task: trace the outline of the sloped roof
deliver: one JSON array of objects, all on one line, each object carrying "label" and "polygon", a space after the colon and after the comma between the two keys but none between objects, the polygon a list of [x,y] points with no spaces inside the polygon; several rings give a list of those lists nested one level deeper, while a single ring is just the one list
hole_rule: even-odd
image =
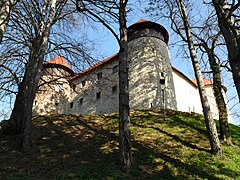
[{"label": "sloped roof", "polygon": [[[118,55],[118,53],[115,54],[110,56],[101,61],[100,61],[93,65],[85,69],[72,78],[71,80],[73,80],[86,73],[92,70],[101,66],[110,61],[115,59]],[[189,78],[182,72],[176,68],[172,66],[172,70],[183,77],[186,80],[191,84],[196,87],[197,87],[197,83],[196,78],[192,79],[192,80]],[[207,85],[211,85],[213,84],[211,80],[204,78],[204,83],[205,87]]]},{"label": "sloped roof", "polygon": [[150,22],[150,21],[143,18],[141,18],[141,19],[132,24],[132,25],[141,23],[146,22]]},{"label": "sloped roof", "polygon": [[118,53],[115,54],[110,56],[101,61],[100,61],[93,65],[88,68],[87,68],[82,71],[81,72],[81,73],[85,73],[100,66],[105,63],[111,60],[116,57],[117,57]]},{"label": "sloped roof", "polygon": [[112,60],[119,55],[118,54],[118,53],[115,54],[110,56],[101,61],[100,61],[95,64],[94,64],[91,66],[85,69],[73,77],[72,77],[71,81],[72,80],[90,71],[97,68],[106,63]]},{"label": "sloped roof", "polygon": [[197,84],[195,83],[182,72],[176,68],[172,66],[172,70],[183,78],[188,82],[195,87],[197,87]]},{"label": "sloped roof", "polygon": [[[72,78],[71,80],[73,80],[90,71],[101,66],[102,65],[103,65],[108,62],[115,59],[118,55],[118,53],[114,54],[108,57],[101,61],[100,61],[85,69],[73,77]],[[190,83],[194,86],[198,87],[197,86],[197,84],[195,83],[186,76],[186,75],[176,68],[172,66],[173,71],[174,71],[179,74]]]},{"label": "sloped roof", "polygon": [[56,64],[64,66],[70,69],[71,69],[71,67],[63,57],[58,55],[58,56],[55,57],[46,62],[45,64]]},{"label": "sloped roof", "polygon": [[69,73],[74,74],[74,72],[71,67],[66,60],[61,56],[59,55],[55,57],[44,63],[44,66],[47,67],[58,67],[64,69],[69,72]]},{"label": "sloped roof", "polygon": [[[204,78],[203,79],[205,87],[207,85],[212,85],[213,83],[211,80]],[[193,81],[192,82],[197,85],[197,79],[195,78],[191,80]]]}]

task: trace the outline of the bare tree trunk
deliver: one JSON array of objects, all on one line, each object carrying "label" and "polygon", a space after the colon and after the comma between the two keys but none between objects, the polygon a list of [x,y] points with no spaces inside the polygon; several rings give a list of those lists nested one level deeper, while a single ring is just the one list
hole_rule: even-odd
[{"label": "bare tree trunk", "polygon": [[[130,121],[129,97],[128,76],[128,45],[126,19],[126,7],[129,0],[120,0],[118,7],[115,1],[107,1],[107,3],[112,2],[114,7],[115,5],[119,10],[119,20],[120,40],[113,29],[108,24],[103,17],[99,16],[101,13],[92,11],[93,10],[88,9],[82,4],[80,0],[76,0],[77,11],[86,11],[92,16],[97,19],[101,23],[112,33],[118,42],[120,47],[120,50],[118,54],[119,60],[119,137],[119,145],[120,157],[119,155],[120,163],[120,169],[124,172],[129,173],[131,166],[132,162],[131,147]],[[103,10],[106,13],[112,14],[110,11],[105,11],[103,7],[100,12]]]},{"label": "bare tree trunk", "polygon": [[201,45],[205,50],[206,54],[207,53],[210,66],[211,69],[213,74],[213,85],[214,95],[218,109],[219,115],[220,135],[220,139],[225,141],[228,143],[227,144],[231,145],[231,138],[230,131],[228,123],[228,115],[227,108],[224,97],[222,91],[223,88],[222,87],[221,77],[220,66],[216,61],[214,50],[215,46],[216,48],[216,43],[219,34],[217,34],[212,40],[211,47],[209,47],[207,42],[203,39],[196,35],[194,35],[197,39],[201,41]]},{"label": "bare tree trunk", "polygon": [[240,37],[239,33],[237,29],[231,20],[232,16],[228,13],[232,13],[234,12],[231,12],[240,7],[240,1],[236,2],[237,4],[233,7],[234,9],[226,9],[223,7],[227,4],[227,0],[212,0],[218,19],[218,23],[221,31],[224,37],[228,51],[228,55],[229,61],[232,71],[234,83],[236,87],[238,93],[239,101],[240,101],[240,51]]},{"label": "bare tree trunk", "polygon": [[130,130],[129,103],[128,72],[128,53],[127,55],[128,50],[127,37],[126,15],[126,10],[127,0],[120,0],[119,18],[120,30],[120,41],[119,62],[119,123],[120,145],[120,166],[122,171],[129,173],[130,171],[132,159],[131,154],[131,143]]},{"label": "bare tree trunk", "polygon": [[[44,3],[42,15],[42,21],[39,28],[38,33],[33,41],[29,58],[24,77],[19,88],[19,92],[17,96],[11,116],[11,120],[13,120],[17,125],[17,127],[21,129],[21,135],[22,135],[20,144],[20,148],[26,151],[30,148],[32,144],[31,135],[31,130],[32,110],[33,102],[37,88],[43,63],[49,36],[51,26],[53,22],[54,18],[54,14],[56,7],[56,0],[51,1],[50,11],[51,12],[47,13],[48,0],[45,0]],[[45,19],[48,13],[47,20]]]},{"label": "bare tree trunk", "polygon": [[13,7],[14,1],[15,0],[1,0],[0,5],[0,42],[2,42],[2,40],[4,33],[5,33],[7,24],[11,13],[11,8]]},{"label": "bare tree trunk", "polygon": [[[220,67],[218,63],[216,61],[213,50],[206,47],[207,52],[209,59],[209,63],[213,73],[213,86],[214,94],[218,108],[219,116],[220,134],[220,139],[221,139],[227,142],[227,144],[231,144],[231,138],[230,131],[228,123],[228,116],[226,104],[222,93],[222,85],[221,80]],[[207,46],[206,43],[205,45]]]},{"label": "bare tree trunk", "polygon": [[[33,55],[29,57],[29,62],[25,72],[23,80],[21,83],[18,95],[15,102],[13,111],[11,115],[11,119],[14,120],[15,124],[16,124],[18,129],[16,130],[21,132],[21,136],[20,147],[22,150],[26,151],[32,146],[31,131],[32,109],[32,107],[40,76],[39,76],[41,71],[44,57],[43,52],[40,56],[41,52],[38,57],[38,55]],[[36,50],[39,50],[43,48],[39,46],[40,44],[38,46],[40,49],[35,48],[34,54],[38,54]]]},{"label": "bare tree trunk", "polygon": [[202,74],[200,69],[200,65],[196,55],[196,53],[193,42],[191,30],[189,25],[185,6],[183,0],[176,0],[183,21],[188,42],[189,51],[191,57],[194,70],[197,81],[200,96],[204,115],[208,134],[212,152],[212,154],[216,154],[222,156],[222,151],[219,140],[215,123],[212,116],[210,109],[210,105],[209,105],[204,85]]}]

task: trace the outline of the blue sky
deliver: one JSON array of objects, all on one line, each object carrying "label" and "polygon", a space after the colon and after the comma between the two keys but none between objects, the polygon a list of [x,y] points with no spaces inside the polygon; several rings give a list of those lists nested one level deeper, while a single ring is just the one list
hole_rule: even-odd
[{"label": "blue sky", "polygon": [[[178,51],[178,47],[170,45],[178,40],[178,38],[171,30],[169,25],[167,21],[156,21],[157,17],[150,16],[144,13],[144,7],[146,7],[146,2],[140,4],[134,4],[134,9],[128,14],[127,21],[128,26],[142,18],[152,21],[156,22],[164,26],[168,31],[170,35],[169,47],[171,58],[172,65],[187,75],[190,79],[194,78],[194,75],[190,59],[182,58]],[[96,24],[80,29],[92,39],[94,46],[91,50],[94,50],[94,57],[99,60],[101,60],[109,56],[118,52],[119,48],[116,40],[113,35],[100,24]],[[232,78],[230,73],[224,72],[223,79],[223,83],[228,89],[227,94],[229,100],[236,95],[236,91],[233,85]],[[240,106],[238,102],[237,98],[233,98],[228,105],[230,109],[233,105],[234,106],[230,113],[240,112]],[[10,112],[9,104],[3,103],[0,102],[0,114],[2,110]],[[239,118],[233,117],[234,123],[240,123]],[[116,25],[114,30],[118,31],[118,27]],[[4,117],[0,117],[0,119]]]},{"label": "blue sky", "polygon": [[[144,13],[144,8],[147,2],[140,4],[135,4],[134,9],[128,14],[127,21],[127,25],[129,26],[135,22],[142,18],[158,23],[164,26],[168,31],[170,36],[169,45],[171,60],[172,65],[178,69],[186,75],[191,79],[195,78],[194,74],[191,61],[190,59],[183,58],[181,54],[178,50],[178,47],[173,45],[175,42],[179,40],[178,36],[172,31],[170,27],[169,22],[165,21],[159,21],[157,17],[151,16]],[[101,60],[109,56],[118,52],[119,48],[117,42],[111,33],[99,24],[95,30],[90,30],[90,34],[94,41],[97,39],[95,47],[96,46],[98,50],[97,57],[100,61]],[[231,73],[222,70],[222,81],[224,86],[227,87],[227,99],[229,100],[228,105],[231,115],[232,113],[233,123],[240,124],[240,119],[235,115],[240,113],[240,105],[238,102],[237,93],[233,83]],[[196,13],[200,18],[200,15],[197,11]],[[199,4],[195,4],[196,6]]]}]

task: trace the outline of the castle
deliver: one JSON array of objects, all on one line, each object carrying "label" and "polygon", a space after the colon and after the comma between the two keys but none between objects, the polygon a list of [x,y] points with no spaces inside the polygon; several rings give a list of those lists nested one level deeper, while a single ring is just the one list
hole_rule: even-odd
[{"label": "castle", "polygon": [[[188,112],[193,112],[202,114],[202,108],[197,86],[196,80],[191,80],[179,70],[171,66],[168,44],[169,36],[167,30],[159,24],[142,19],[128,27],[128,50],[129,72],[129,85],[130,109],[153,108],[170,109]],[[33,108],[34,114],[46,114],[59,113],[70,114],[75,113],[86,114],[90,113],[99,114],[118,112],[118,54],[115,54],[93,65],[77,74],[76,75],[70,66],[63,57],[58,56],[44,63],[39,89],[36,95]],[[218,111],[213,91],[211,80],[204,79],[205,86],[212,114],[214,118],[218,119]],[[223,91],[225,97],[226,97],[224,89]]]}]

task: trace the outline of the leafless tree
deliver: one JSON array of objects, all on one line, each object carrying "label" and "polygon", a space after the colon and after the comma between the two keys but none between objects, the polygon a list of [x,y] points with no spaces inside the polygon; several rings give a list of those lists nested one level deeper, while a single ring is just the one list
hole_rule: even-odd
[{"label": "leafless tree", "polygon": [[12,9],[15,4],[15,0],[1,0],[0,5],[0,43],[2,40],[3,36],[5,32],[8,21],[11,14]]},{"label": "leafless tree", "polygon": [[[216,126],[213,119],[210,109],[210,106],[207,97],[204,85],[203,78],[200,67],[199,61],[196,53],[192,30],[189,24],[189,20],[187,15],[187,11],[183,0],[176,0],[172,1],[163,1],[164,6],[159,4],[158,8],[163,7],[159,9],[167,13],[162,15],[170,20],[171,26],[174,32],[178,34],[181,38],[183,45],[187,45],[192,63],[194,71],[198,86],[201,101],[207,129],[207,132],[209,136],[209,139],[213,155],[214,154],[222,154],[222,152],[219,141]],[[151,1],[151,4],[156,5],[154,1]],[[183,47],[186,49],[186,46]]]},{"label": "leafless tree", "polygon": [[209,138],[212,151],[213,155],[214,154],[222,155],[222,151],[218,137],[216,126],[210,110],[210,106],[207,97],[204,85],[202,74],[200,69],[200,65],[197,57],[192,36],[191,28],[190,27],[187,16],[186,9],[185,5],[183,0],[176,0],[177,5],[182,19],[183,21],[185,31],[188,44],[188,46],[192,62],[195,74],[197,81],[199,92],[202,104],[207,130]]},{"label": "leafless tree", "polygon": [[[21,129],[21,133],[22,135],[21,139],[20,146],[24,151],[28,150],[32,145],[31,130],[32,110],[33,102],[37,88],[44,59],[44,55],[45,55],[49,37],[50,29],[53,24],[54,20],[55,12],[56,12],[57,4],[56,0],[49,1],[45,0],[42,5],[42,10],[41,14],[42,16],[36,24],[36,30],[30,45],[30,52],[26,66],[26,69],[22,80],[19,86],[18,94],[17,94],[13,110],[11,116],[11,120],[15,122],[18,129]],[[22,2],[23,6],[27,10],[30,5],[37,5],[37,7],[41,7],[39,3],[26,2]],[[33,14],[38,12],[30,12]]]},{"label": "leafless tree", "polygon": [[[1,80],[0,87],[2,91],[0,93],[2,95],[7,92],[17,94],[13,110],[10,119],[15,123],[17,132],[22,134],[21,143],[20,143],[23,150],[27,150],[31,145],[31,123],[33,102],[38,85],[44,60],[46,55],[53,56],[56,54],[60,54],[66,57],[76,58],[85,57],[85,59],[89,59],[84,47],[79,42],[72,40],[72,37],[66,35],[66,31],[61,32],[59,26],[58,28],[59,22],[67,21],[70,25],[70,18],[74,18],[75,7],[67,7],[73,5],[66,0],[54,0],[50,1],[46,0],[38,1],[32,1],[26,0],[17,4],[13,11],[10,19],[7,33],[6,33],[1,46],[3,50],[1,53],[1,62],[0,71],[4,76]],[[67,17],[69,21],[65,20]]]},{"label": "leafless tree", "polygon": [[119,122],[120,144],[120,161],[122,168],[123,171],[128,172],[130,171],[132,161],[131,159],[131,155],[130,124],[129,94],[128,79],[128,41],[127,32],[128,32],[126,24],[126,8],[128,1],[129,0],[120,0],[119,17],[120,40],[119,62]]},{"label": "leafless tree", "polygon": [[[130,170],[132,161],[131,148],[130,125],[130,115],[129,100],[128,77],[128,59],[127,55],[128,47],[126,19],[126,8],[128,1],[126,0],[120,0],[119,2],[115,0],[103,2],[104,1],[82,1],[76,0],[78,10],[87,12],[90,16],[92,18],[98,21],[104,25],[114,36],[118,42],[120,49],[118,54],[119,58],[119,129],[120,141],[119,145],[120,149],[120,166],[121,170],[128,173]],[[111,21],[119,23],[120,39],[117,34],[108,22],[112,22]],[[118,10],[118,12],[115,11]]]},{"label": "leafless tree", "polygon": [[[219,121],[220,139],[226,141],[230,146],[231,142],[231,138],[230,131],[228,123],[228,115],[226,103],[222,92],[224,88],[223,88],[222,84],[220,67],[221,65],[218,61],[218,59],[220,59],[215,51],[220,34],[219,32],[211,37],[212,36],[208,35],[208,38],[204,39],[199,35],[195,34],[193,34],[195,38],[199,41],[199,44],[195,44],[195,46],[199,46],[200,51],[204,54],[206,53],[208,58],[207,59],[210,65],[211,72],[213,77],[213,85],[214,95],[218,109],[219,117]],[[204,55],[200,56],[204,58]],[[203,32],[204,31],[200,32],[203,33]]]},{"label": "leafless tree", "polygon": [[236,1],[234,0],[230,1],[224,0],[212,0],[212,2],[216,11],[219,26],[222,34],[223,34],[226,44],[228,51],[228,55],[229,61],[232,71],[233,79],[238,93],[239,101],[240,99],[240,14],[240,0]]}]

